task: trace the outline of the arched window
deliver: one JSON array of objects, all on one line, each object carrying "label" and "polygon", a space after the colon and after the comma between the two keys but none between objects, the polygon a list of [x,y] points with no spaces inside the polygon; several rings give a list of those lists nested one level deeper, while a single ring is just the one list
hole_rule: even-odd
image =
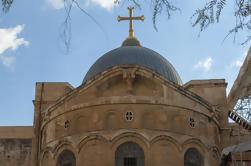
[{"label": "arched window", "polygon": [[56,166],[76,166],[76,159],[74,155],[71,151],[67,150],[64,150],[58,157]]},{"label": "arched window", "polygon": [[128,142],[121,144],[117,149],[115,153],[115,166],[144,166],[145,164],[144,152],[138,144],[131,142]]},{"label": "arched window", "polygon": [[185,152],[184,159],[184,166],[203,166],[203,159],[201,155],[198,151],[198,150],[194,148],[190,148]]}]

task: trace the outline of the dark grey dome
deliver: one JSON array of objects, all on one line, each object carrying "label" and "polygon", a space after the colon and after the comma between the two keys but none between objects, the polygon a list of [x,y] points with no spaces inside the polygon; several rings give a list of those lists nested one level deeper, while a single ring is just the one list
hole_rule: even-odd
[{"label": "dark grey dome", "polygon": [[101,57],[93,64],[87,73],[83,81],[83,83],[84,83],[89,80],[90,80],[100,73],[108,69],[109,68],[119,65],[125,65],[129,64],[129,65],[133,64],[145,67],[152,70],[157,73],[163,76],[169,80],[182,86],[182,82],[178,74],[174,68],[166,59],[156,52],[150,49],[140,46],[139,41],[138,43],[134,41],[126,39],[129,41],[123,43],[122,47],[112,50]]}]

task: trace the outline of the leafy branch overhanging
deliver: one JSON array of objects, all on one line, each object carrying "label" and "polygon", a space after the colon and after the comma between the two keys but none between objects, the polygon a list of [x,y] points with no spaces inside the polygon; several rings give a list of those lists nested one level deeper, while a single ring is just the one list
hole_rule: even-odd
[{"label": "leafy branch overhanging", "polygon": [[[208,28],[212,24],[216,22],[219,23],[222,15],[222,12],[226,5],[229,0],[209,0],[203,7],[196,10],[190,19],[193,27],[198,26],[200,27],[200,32],[201,32]],[[230,35],[234,34],[234,42],[236,36],[238,32],[245,31],[250,32],[251,28],[251,0],[232,0],[235,1],[235,9],[234,13],[235,21],[235,26],[229,30],[224,40]],[[165,10],[169,19],[173,12],[180,11],[180,8],[174,5],[174,0],[149,0],[150,5],[152,6],[153,10],[152,20],[154,29],[157,31],[157,26],[156,24],[158,16]],[[67,15],[65,20],[63,24],[63,29],[62,34],[65,39],[65,44],[68,48],[70,41],[71,37],[70,33],[71,29],[70,27],[71,21],[70,14],[73,3],[85,14],[94,21],[97,26],[103,31],[102,27],[95,18],[94,18],[80,6],[77,0],[64,0],[65,8]],[[2,9],[4,13],[8,12],[13,3],[13,0],[2,0]],[[146,3],[147,0],[126,0],[132,2],[136,7],[140,8],[142,3]],[[249,43],[251,40],[251,35],[248,35],[246,39],[242,44],[243,45]],[[119,4],[121,0],[114,0],[114,4]]]}]

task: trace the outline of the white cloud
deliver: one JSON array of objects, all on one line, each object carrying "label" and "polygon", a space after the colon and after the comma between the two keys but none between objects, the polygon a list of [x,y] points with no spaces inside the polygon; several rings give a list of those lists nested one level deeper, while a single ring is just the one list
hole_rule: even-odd
[{"label": "white cloud", "polygon": [[9,68],[12,68],[12,66],[14,63],[16,59],[15,57],[4,56],[0,56],[0,58],[2,61],[3,65]]},{"label": "white cloud", "polygon": [[[109,11],[113,8],[115,3],[114,4],[114,0],[84,0],[86,5],[88,6],[93,4],[96,5],[97,5],[108,10]],[[58,9],[56,10],[64,8],[64,0],[46,0],[47,4],[54,8],[54,9]]]},{"label": "white cloud", "polygon": [[15,61],[15,57],[5,56],[3,54],[6,50],[11,49],[9,50],[15,51],[19,46],[23,45],[28,46],[29,44],[29,42],[24,40],[24,38],[17,38],[17,35],[23,30],[24,26],[22,25],[18,25],[18,26],[11,28],[3,29],[5,28],[0,28],[0,59],[5,66],[7,67],[11,67],[11,66]]},{"label": "white cloud", "polygon": [[93,3],[94,4],[99,5],[99,6],[108,10],[111,10],[114,6],[114,0],[87,0],[87,3],[88,5]]},{"label": "white cloud", "polygon": [[233,62],[232,66],[235,67],[241,67],[243,63],[245,58],[247,55],[248,51],[247,51],[241,55],[241,58],[240,56],[238,60],[237,58],[237,60]]},{"label": "white cloud", "polygon": [[47,0],[47,3],[54,8],[58,10],[59,9],[63,8],[64,6],[64,1],[62,0]]},{"label": "white cloud", "polygon": [[202,68],[203,69],[206,71],[209,71],[211,69],[212,63],[213,61],[211,57],[208,58],[204,61],[200,61],[193,66],[194,69]]},{"label": "white cloud", "polygon": [[244,62],[240,60],[236,60],[233,65],[236,67],[241,67],[243,63]]},{"label": "white cloud", "polygon": [[8,49],[16,50],[20,45],[23,45],[28,46],[29,44],[29,42],[24,40],[24,38],[17,38],[17,35],[23,30],[24,26],[23,25],[19,25],[13,28],[3,29],[0,28],[0,54],[1,54]]}]

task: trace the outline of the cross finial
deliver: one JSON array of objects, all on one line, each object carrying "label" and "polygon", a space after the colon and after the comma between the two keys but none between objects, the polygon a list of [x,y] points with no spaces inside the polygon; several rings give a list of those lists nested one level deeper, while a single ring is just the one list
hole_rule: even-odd
[{"label": "cross finial", "polygon": [[118,22],[125,20],[129,20],[130,21],[129,24],[129,35],[128,39],[135,38],[133,35],[133,22],[131,21],[135,20],[139,20],[144,21],[145,18],[144,15],[137,17],[133,17],[133,11],[134,7],[128,7],[129,13],[129,17],[122,17],[118,16],[117,21],[118,19]]}]

